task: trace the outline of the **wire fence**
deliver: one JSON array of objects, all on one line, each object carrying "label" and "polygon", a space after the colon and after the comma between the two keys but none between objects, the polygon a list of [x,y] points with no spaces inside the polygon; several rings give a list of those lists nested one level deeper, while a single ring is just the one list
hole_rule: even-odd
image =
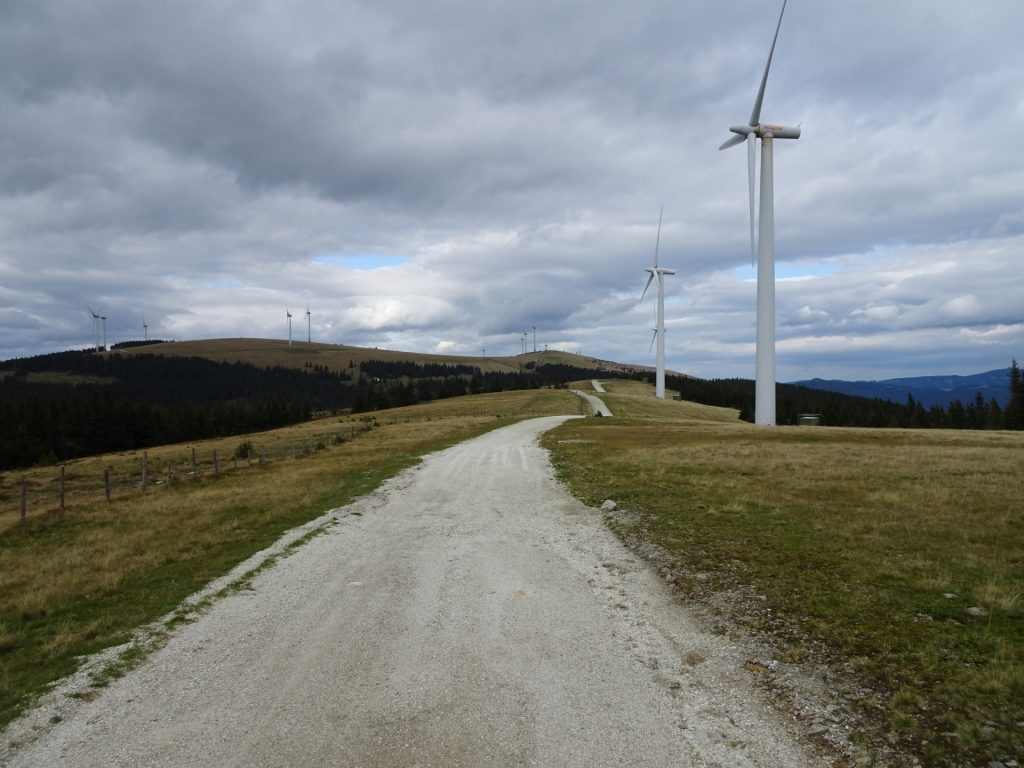
[{"label": "wire fence", "polygon": [[31,516],[53,512],[62,513],[75,504],[92,503],[104,499],[109,502],[151,493],[162,487],[171,487],[267,465],[274,462],[295,460],[354,438],[376,426],[376,420],[363,421],[337,426],[331,430],[291,439],[287,438],[260,444],[246,438],[232,450],[190,447],[171,452],[161,448],[158,458],[151,458],[148,449],[138,452],[135,458],[112,463],[101,469],[64,464],[53,467],[53,472],[7,473],[0,488],[0,509],[10,511],[12,500],[17,510],[17,521],[23,525]]}]

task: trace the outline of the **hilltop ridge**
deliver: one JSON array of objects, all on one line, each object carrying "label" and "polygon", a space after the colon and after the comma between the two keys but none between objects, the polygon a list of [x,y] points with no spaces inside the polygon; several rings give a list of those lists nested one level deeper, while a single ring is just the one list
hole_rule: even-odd
[{"label": "hilltop ridge", "polygon": [[164,342],[120,348],[115,352],[127,355],[149,354],[182,357],[200,357],[220,362],[240,362],[258,366],[307,367],[307,363],[324,367],[333,372],[347,371],[369,360],[423,364],[465,365],[478,368],[483,372],[518,373],[539,365],[561,365],[623,373],[650,370],[648,366],[628,365],[573,353],[554,350],[532,352],[511,356],[467,356],[450,354],[409,352],[382,348],[313,342],[293,341],[291,345],[285,340],[249,338],[212,339]]}]

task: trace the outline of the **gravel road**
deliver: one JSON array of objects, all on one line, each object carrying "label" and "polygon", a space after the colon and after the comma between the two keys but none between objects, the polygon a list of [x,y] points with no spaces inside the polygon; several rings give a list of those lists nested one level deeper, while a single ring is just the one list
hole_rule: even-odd
[{"label": "gravel road", "polygon": [[224,597],[194,623],[178,628],[164,647],[93,701],[74,705],[65,718],[9,758],[12,766],[360,766],[371,768],[678,766],[806,766],[827,764],[791,735],[793,722],[768,706],[743,667],[744,655],[726,637],[701,632],[654,572],[609,534],[598,511],[581,505],[558,484],[536,437],[566,417],[525,421],[430,456],[370,496],[324,516],[325,532],[257,576],[251,589]]},{"label": "gravel road", "polygon": [[571,390],[577,395],[587,401],[590,406],[592,413],[596,415],[598,414],[609,417],[613,415],[609,408],[604,404],[603,400],[589,393],[579,390]]}]

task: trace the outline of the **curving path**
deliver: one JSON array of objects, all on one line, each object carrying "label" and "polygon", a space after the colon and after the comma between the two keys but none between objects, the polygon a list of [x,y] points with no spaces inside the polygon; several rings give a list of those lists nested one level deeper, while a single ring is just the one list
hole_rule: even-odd
[{"label": "curving path", "polygon": [[587,401],[594,415],[600,415],[604,417],[609,417],[613,415],[610,410],[600,398],[580,390],[572,390],[572,392]]},{"label": "curving path", "polygon": [[432,455],[363,500],[325,516],[326,531],[256,577],[252,589],[224,597],[194,623],[183,626],[144,665],[104,690],[97,700],[82,704],[11,758],[10,766],[347,766],[371,768],[552,767],[806,766],[823,764],[788,734],[790,723],[767,706],[743,669],[744,655],[724,637],[703,633],[691,622],[656,575],[608,533],[599,513],[574,500],[557,482],[537,436],[568,417],[531,419]]}]

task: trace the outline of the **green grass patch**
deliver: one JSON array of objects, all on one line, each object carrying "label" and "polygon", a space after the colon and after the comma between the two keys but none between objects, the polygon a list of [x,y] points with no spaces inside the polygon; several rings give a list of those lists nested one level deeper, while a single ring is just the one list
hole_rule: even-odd
[{"label": "green grass patch", "polygon": [[[622,536],[649,540],[664,548],[679,566],[681,586],[696,600],[724,590],[767,596],[770,615],[738,599],[732,620],[773,638],[784,661],[823,656],[851,683],[847,693],[866,683],[873,692],[859,703],[883,731],[936,766],[1021,755],[1024,750],[1024,564],[1024,434],[999,433],[755,427],[721,418],[723,408],[683,417],[679,402],[640,403],[642,418],[571,421],[544,438],[563,477],[575,494],[594,505],[609,497],[636,515],[613,523]],[[605,399],[616,415],[631,416],[629,390]]]}]

